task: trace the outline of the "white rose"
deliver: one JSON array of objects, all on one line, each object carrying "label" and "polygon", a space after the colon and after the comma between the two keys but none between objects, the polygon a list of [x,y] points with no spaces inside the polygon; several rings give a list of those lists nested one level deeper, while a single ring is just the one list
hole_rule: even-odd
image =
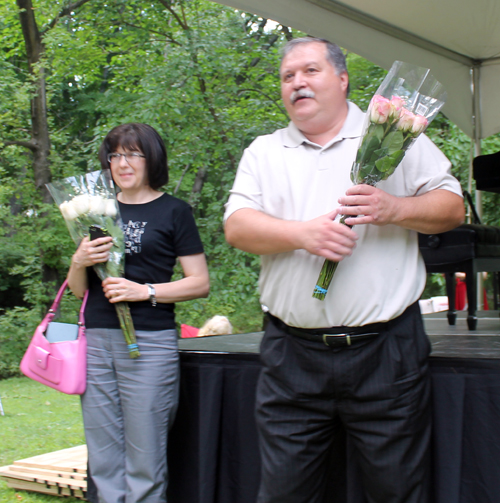
[{"label": "white rose", "polygon": [[116,203],[114,199],[107,199],[105,202],[105,209],[104,213],[106,216],[113,217],[117,215],[117,210]]},{"label": "white rose", "polygon": [[90,203],[88,194],[83,194],[73,198],[71,202],[78,216],[85,214],[89,211],[90,207]]},{"label": "white rose", "polygon": [[71,201],[67,201],[69,202],[63,202],[59,207],[64,219],[69,221],[74,220],[79,216],[72,204]]},{"label": "white rose", "polygon": [[106,206],[106,201],[101,197],[96,195],[94,196],[90,196],[89,200],[90,212],[97,215],[101,215],[105,214]]}]

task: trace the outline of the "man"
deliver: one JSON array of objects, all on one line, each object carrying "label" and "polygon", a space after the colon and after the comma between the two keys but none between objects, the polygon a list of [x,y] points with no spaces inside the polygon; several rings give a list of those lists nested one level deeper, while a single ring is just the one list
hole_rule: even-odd
[{"label": "man", "polygon": [[[282,97],[291,120],[287,128],[256,139],[244,153],[225,212],[226,238],[230,244],[245,251],[262,255],[260,282],[261,301],[269,310],[269,320],[261,347],[263,369],[257,389],[257,421],[261,443],[262,477],[258,503],[316,503],[322,501],[327,476],[326,459],[338,421],[342,422],[356,452],[361,471],[364,490],[370,503],[424,503],[428,501],[428,450],[430,431],[428,355],[430,348],[417,303],[425,284],[425,267],[418,251],[417,232],[438,233],[454,228],[464,220],[460,185],[450,174],[450,163],[425,135],[421,135],[394,174],[376,188],[365,185],[352,186],[349,175],[361,135],[364,115],[354,104],[347,102],[348,76],[342,51],[335,45],[321,39],[295,39],[286,46],[280,70]],[[311,297],[324,259],[340,262],[324,302]],[[340,214],[350,215],[346,222],[352,229],[334,220]]]}]

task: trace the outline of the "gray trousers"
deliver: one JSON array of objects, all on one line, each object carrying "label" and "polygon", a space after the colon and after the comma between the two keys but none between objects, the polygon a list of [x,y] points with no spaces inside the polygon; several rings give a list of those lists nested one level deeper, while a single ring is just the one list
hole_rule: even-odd
[{"label": "gray trousers", "polygon": [[137,330],[137,340],[141,356],[136,359],[129,358],[122,330],[106,329],[88,329],[86,333],[88,345],[87,358],[87,388],[82,398],[82,409],[91,476],[97,488],[100,503],[166,503],[167,469],[166,459],[168,430],[174,419],[178,403],[179,373],[179,362],[176,330],[169,330],[150,332]]}]

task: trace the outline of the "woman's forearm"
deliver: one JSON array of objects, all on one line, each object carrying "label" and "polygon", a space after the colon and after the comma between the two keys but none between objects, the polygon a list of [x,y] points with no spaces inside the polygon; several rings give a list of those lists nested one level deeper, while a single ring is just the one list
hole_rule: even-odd
[{"label": "woman's forearm", "polygon": [[206,277],[201,277],[191,276],[183,278],[179,280],[168,283],[154,285],[156,292],[156,298],[158,303],[172,303],[207,297],[209,292],[208,273]]},{"label": "woman's forearm", "polygon": [[[209,275],[204,254],[200,254],[178,257],[184,274],[184,278],[172,282],[164,283],[151,283],[155,290],[156,303],[173,303],[207,296],[209,291]],[[149,290],[147,284],[134,282],[124,278],[108,277],[102,283],[105,296],[113,303],[125,301],[128,302],[137,302],[149,300]]]},{"label": "woman's forearm", "polygon": [[67,275],[68,285],[71,290],[76,297],[82,299],[84,296],[85,292],[88,288],[88,282],[86,268],[79,265],[73,259],[70,268]]}]

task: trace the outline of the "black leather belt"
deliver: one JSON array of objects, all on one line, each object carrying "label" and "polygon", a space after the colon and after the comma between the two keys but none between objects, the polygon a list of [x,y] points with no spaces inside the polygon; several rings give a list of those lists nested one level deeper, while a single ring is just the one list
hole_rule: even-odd
[{"label": "black leather belt", "polygon": [[343,326],[326,328],[310,329],[305,329],[293,327],[287,325],[279,319],[267,312],[267,315],[273,324],[288,334],[307,340],[317,342],[321,342],[330,347],[347,347],[362,341],[376,337],[381,331],[388,328],[388,323],[377,323],[369,324],[359,327],[351,327]]}]

